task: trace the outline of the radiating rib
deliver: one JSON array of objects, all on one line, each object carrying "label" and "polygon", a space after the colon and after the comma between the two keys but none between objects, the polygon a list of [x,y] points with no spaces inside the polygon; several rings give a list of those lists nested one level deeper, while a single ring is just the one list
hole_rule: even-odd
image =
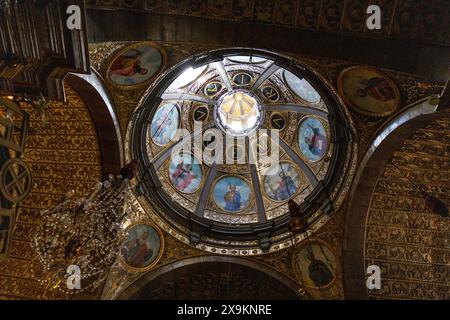
[{"label": "radiating rib", "polygon": [[192,101],[201,102],[210,105],[215,105],[214,101],[198,95],[186,93],[164,93],[161,97],[162,100],[179,100]]},{"label": "radiating rib", "polygon": [[229,78],[228,75],[227,71],[226,71],[222,61],[218,61],[220,62],[215,62],[214,65],[218,72],[220,76],[228,91],[230,91],[232,90],[232,86]]},{"label": "radiating rib", "polygon": [[323,118],[327,118],[328,117],[328,113],[326,111],[315,108],[313,108],[306,106],[295,104],[266,104],[262,106],[265,111],[287,111],[298,112],[308,114],[316,115]]},{"label": "radiating rib", "polygon": [[156,158],[154,159],[152,163],[156,171],[157,170],[158,170],[163,163],[165,162],[172,152],[177,152],[176,148],[181,149],[185,143],[192,143],[192,139],[198,135],[211,128],[214,126],[214,122],[212,122],[196,130],[177,142],[168,147],[165,151]]},{"label": "radiating rib", "polygon": [[261,192],[261,188],[260,184],[259,177],[256,166],[255,164],[250,164],[251,175],[252,183],[254,190],[257,208],[257,212],[259,219],[259,223],[263,223],[267,221],[267,217],[266,217],[264,204]]},{"label": "radiating rib", "polygon": [[265,69],[263,73],[261,73],[257,81],[255,82],[250,91],[253,92],[258,88],[259,88],[262,83],[266,80],[274,73],[279,69],[279,66],[278,66],[274,63],[269,66],[269,67]]}]

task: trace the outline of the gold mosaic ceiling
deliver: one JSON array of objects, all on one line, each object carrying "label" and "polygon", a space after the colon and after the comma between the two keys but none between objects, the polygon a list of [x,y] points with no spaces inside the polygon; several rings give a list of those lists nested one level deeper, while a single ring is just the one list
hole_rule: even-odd
[{"label": "gold mosaic ceiling", "polygon": [[450,285],[449,281],[450,267],[450,233],[448,219],[433,214],[427,209],[420,193],[421,189],[440,199],[449,207],[450,204],[450,127],[450,118],[442,118],[417,131],[400,145],[393,158],[379,178],[372,196],[367,218],[365,240],[365,266],[374,264],[380,266],[382,274],[382,289],[369,291],[369,298],[400,299],[450,299]]},{"label": "gold mosaic ceiling", "polygon": [[39,273],[39,264],[31,261],[35,258],[35,253],[31,247],[31,237],[34,226],[38,223],[38,212],[49,208],[60,200],[67,191],[74,190],[76,195],[80,197],[96,182],[101,179],[101,167],[99,147],[95,128],[86,105],[74,89],[66,85],[67,104],[50,102],[47,124],[42,123],[40,116],[28,107],[24,106],[31,114],[30,125],[30,130],[23,159],[31,168],[34,180],[34,185],[30,196],[20,205],[13,234],[9,258],[0,262],[0,299],[40,299],[63,298],[64,296],[54,291],[46,291],[44,286],[37,281],[32,268],[36,266]]}]

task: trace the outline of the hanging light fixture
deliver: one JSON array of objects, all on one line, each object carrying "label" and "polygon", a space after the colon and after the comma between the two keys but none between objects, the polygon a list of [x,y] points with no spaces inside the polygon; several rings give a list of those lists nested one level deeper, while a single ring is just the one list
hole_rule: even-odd
[{"label": "hanging light fixture", "polygon": [[[37,258],[44,268],[44,273],[41,282],[54,289],[58,289],[67,294],[97,289],[106,279],[110,267],[116,260],[124,230],[123,225],[124,218],[135,209],[132,201],[127,201],[132,195],[129,181],[136,176],[137,162],[133,161],[120,170],[118,177],[110,175],[108,180],[97,184],[83,199],[74,199],[73,191],[66,195],[62,202],[41,214],[41,223],[37,228],[31,244],[37,253]],[[67,289],[67,270],[69,266],[79,267],[81,284],[81,289],[76,291]]]},{"label": "hanging light fixture", "polygon": [[294,200],[290,199],[288,202],[288,206],[291,217],[289,223],[289,227],[294,236],[306,232],[308,225],[303,213],[300,207]]}]

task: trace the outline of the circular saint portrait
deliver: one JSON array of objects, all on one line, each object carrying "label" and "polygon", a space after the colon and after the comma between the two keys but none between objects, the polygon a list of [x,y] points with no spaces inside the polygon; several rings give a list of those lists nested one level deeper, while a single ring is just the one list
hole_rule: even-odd
[{"label": "circular saint portrait", "polygon": [[297,193],[301,181],[299,172],[297,170],[291,163],[284,162],[270,169],[266,174],[264,180],[264,189],[269,198],[275,201],[285,201],[289,199]]},{"label": "circular saint portrait", "polygon": [[400,94],[398,89],[392,80],[378,70],[372,68],[361,66],[354,66],[342,71],[338,79],[338,90],[342,97],[352,108],[361,113],[370,116],[385,116],[394,112],[398,107],[400,100]]},{"label": "circular saint portrait", "polygon": [[251,198],[251,190],[249,184],[243,179],[239,177],[235,176],[225,176],[218,180],[213,189],[213,197],[214,201],[219,208],[226,211],[233,212],[238,212],[243,210],[249,206]]},{"label": "circular saint portrait", "polygon": [[202,167],[194,156],[190,154],[183,153],[172,157],[169,166],[169,172],[170,180],[174,187],[179,191],[185,193],[192,193],[197,191],[200,187],[203,175]]},{"label": "circular saint portrait", "polygon": [[130,46],[121,51],[118,55],[114,57],[108,68],[107,75],[108,78],[113,84],[126,87],[139,85],[151,79],[163,66],[165,61],[161,50],[152,44],[146,43],[144,44],[138,44]]},{"label": "circular saint portrait", "polygon": [[309,241],[293,254],[293,261],[294,267],[297,273],[302,280],[302,283],[309,287],[318,288],[330,285],[336,277],[338,270],[338,262],[333,252],[324,243],[316,241]]}]

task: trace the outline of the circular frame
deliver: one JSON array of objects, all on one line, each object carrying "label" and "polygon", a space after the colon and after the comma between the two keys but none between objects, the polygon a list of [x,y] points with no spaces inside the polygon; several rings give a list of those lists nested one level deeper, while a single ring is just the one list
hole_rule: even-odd
[{"label": "circular frame", "polygon": [[[397,86],[393,80],[383,72],[375,68],[369,66],[363,65],[356,65],[347,68],[341,71],[338,77],[337,82],[337,88],[340,95],[343,100],[344,100],[345,104],[351,107],[351,109],[357,112],[366,116],[377,117],[384,117],[390,115],[395,112],[398,108],[400,104],[401,98],[400,92]],[[365,69],[380,74],[390,85],[393,89],[396,97],[396,102],[395,100],[396,107],[392,111],[375,113],[366,111],[361,108],[348,99],[344,91],[343,83],[344,81],[344,76],[346,73],[356,69]]]},{"label": "circular frame", "polygon": [[[280,101],[281,97],[281,93],[272,85],[266,85],[262,86],[260,90],[259,90],[264,100],[269,101],[272,103],[276,103]],[[276,100],[272,100],[268,98],[264,95],[264,89],[267,89],[265,88],[269,88],[273,90],[277,93],[278,97]]]},{"label": "circular frame", "polygon": [[182,152],[183,156],[185,154],[190,156],[190,157],[195,159],[200,167],[201,168],[202,178],[197,189],[195,191],[191,192],[187,192],[181,191],[175,187],[170,176],[170,164],[172,160],[169,156],[169,158],[166,165],[167,177],[169,180],[170,185],[178,192],[182,193],[183,194],[194,194],[198,192],[203,187],[205,178],[205,172],[204,167],[192,153],[184,152]]},{"label": "circular frame", "polygon": [[[147,86],[150,82],[154,81],[162,72],[165,68],[167,64],[167,53],[162,47],[155,43],[151,41],[146,41],[142,42],[138,42],[131,44],[126,45],[119,49],[114,52],[107,62],[104,77],[108,85],[124,90],[132,90],[140,88]],[[138,48],[143,46],[147,46],[155,48],[160,53],[161,57],[161,64],[157,71],[151,76],[146,80],[140,83],[136,84],[128,85],[124,85],[118,84],[111,80],[109,76],[109,71],[111,67],[114,62],[119,56],[132,49]]]},{"label": "circular frame", "polygon": [[254,199],[254,192],[250,192],[250,197],[247,206],[246,206],[238,211],[230,211],[220,208],[219,206],[214,199],[214,191],[216,186],[219,181],[227,177],[233,177],[238,178],[244,181],[249,187],[251,191],[252,189],[252,184],[250,181],[238,174],[225,174],[215,179],[211,189],[210,199],[218,209],[225,213],[230,214],[237,214],[242,212],[249,208],[253,203]]},{"label": "circular frame", "polygon": [[[299,246],[296,246],[291,255],[291,264],[292,268],[295,272],[296,277],[298,282],[303,284],[306,288],[319,289],[321,290],[329,288],[335,283],[338,278],[341,271],[341,262],[339,257],[329,244],[324,241],[314,237],[308,239]],[[301,274],[296,265],[296,254],[303,250],[307,245],[307,243],[314,244],[318,244],[327,248],[334,256],[337,266],[333,279],[327,284],[323,286],[310,286],[303,282],[303,279],[300,274]]]},{"label": "circular frame", "polygon": [[274,128],[273,129],[279,130],[280,132],[284,131],[287,127],[288,123],[285,115],[280,112],[276,111],[272,112],[269,118],[269,125],[272,127],[273,127],[271,121],[272,121],[272,117],[278,115],[282,118],[283,118],[284,122],[285,123],[283,128],[282,129],[278,129]]},{"label": "circular frame", "polygon": [[[241,88],[248,86],[250,86],[255,80],[254,76],[249,72],[248,71],[236,70],[238,72],[236,72],[232,75],[231,80],[235,85]],[[249,76],[250,78],[250,82],[246,84],[239,84],[235,82],[235,78],[242,74],[244,74]]]},{"label": "circular frame", "polygon": [[[303,117],[298,124],[295,136],[295,147],[298,152],[299,156],[308,163],[314,164],[319,162],[323,160],[326,156],[330,149],[330,134],[329,129],[326,122],[320,117],[312,115],[308,115],[308,116]],[[299,145],[299,141],[300,127],[304,121],[309,120],[307,119],[311,118],[315,119],[321,123],[327,135],[328,145],[327,143],[327,148],[322,157],[321,157],[317,160],[313,161],[313,160],[307,158],[303,153]]]},{"label": "circular frame", "polygon": [[190,118],[190,120],[192,124],[196,121],[194,118],[194,114],[197,110],[198,109],[203,107],[206,108],[207,112],[206,117],[204,121],[201,121],[203,124],[206,123],[210,122],[212,120],[209,120],[210,114],[210,107],[209,107],[205,104],[197,104],[192,107],[190,113],[191,113]]},{"label": "circular frame", "polygon": [[[215,97],[220,94],[224,87],[223,83],[219,81],[215,80],[214,80],[207,82],[203,87],[202,93],[203,93],[206,97],[211,98]],[[210,85],[216,83],[218,84],[222,87],[216,93],[212,95],[208,95],[206,92],[206,88]]]},{"label": "circular frame", "polygon": [[164,249],[164,236],[162,230],[153,222],[149,220],[146,220],[133,223],[128,226],[127,227],[124,232],[124,236],[120,242],[120,251],[123,243],[126,239],[128,234],[128,231],[138,225],[146,225],[153,228],[157,233],[160,239],[160,249],[153,262],[147,266],[142,268],[133,267],[128,264],[123,257],[121,252],[119,252],[119,262],[127,271],[132,272],[145,272],[153,268],[159,261],[163,253]]}]

